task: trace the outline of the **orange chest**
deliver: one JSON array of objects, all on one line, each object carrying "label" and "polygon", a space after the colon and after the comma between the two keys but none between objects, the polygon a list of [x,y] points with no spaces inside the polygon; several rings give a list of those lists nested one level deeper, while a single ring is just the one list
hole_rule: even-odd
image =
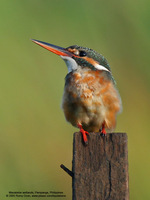
[{"label": "orange chest", "polygon": [[73,122],[74,125],[76,121],[79,121],[86,124],[91,123],[95,123],[99,124],[103,123],[103,121],[107,122],[106,125],[111,128],[110,121],[113,121],[113,127],[115,124],[115,120],[111,120],[111,119],[115,119],[115,114],[120,110],[121,106],[121,101],[118,92],[113,83],[109,77],[105,77],[105,75],[102,71],[102,73],[95,71],[85,71],[83,74],[83,70],[81,73],[77,72],[76,72],[72,74],[68,74],[68,77],[66,77],[66,83],[65,85],[62,105],[66,118],[69,122],[70,118]]},{"label": "orange chest", "polygon": [[92,99],[100,96],[110,91],[111,91],[112,93],[111,88],[113,88],[113,83],[109,79],[104,76],[105,75],[103,72],[101,73],[98,71],[86,71],[82,72],[76,72],[70,75],[66,81],[66,88],[68,93],[75,98],[81,99],[79,98],[88,99]]}]

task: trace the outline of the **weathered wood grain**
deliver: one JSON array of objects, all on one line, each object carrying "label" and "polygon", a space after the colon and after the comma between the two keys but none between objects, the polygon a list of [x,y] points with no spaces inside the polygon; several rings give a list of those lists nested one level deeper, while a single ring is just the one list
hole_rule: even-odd
[{"label": "weathered wood grain", "polygon": [[73,194],[73,200],[129,200],[128,175],[128,154],[127,141],[127,137],[126,133],[112,133],[108,134],[104,137],[99,133],[90,133],[88,140],[88,144],[89,145],[85,146],[82,141],[82,137],[81,133],[74,133],[73,150],[73,160],[72,171],[74,175],[72,180]]}]

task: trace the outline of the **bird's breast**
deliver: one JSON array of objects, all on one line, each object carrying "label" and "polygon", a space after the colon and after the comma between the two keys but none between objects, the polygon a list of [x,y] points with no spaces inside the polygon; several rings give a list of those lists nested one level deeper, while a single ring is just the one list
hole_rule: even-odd
[{"label": "bird's breast", "polygon": [[[73,72],[67,75],[66,79],[66,83],[65,85],[62,105],[67,121],[71,122],[75,127],[77,123],[88,124],[91,126],[98,126],[102,123],[103,123],[107,111],[111,109],[112,110],[111,105],[112,103],[114,107],[114,102],[116,102],[118,98],[116,90],[114,87],[113,82],[107,78],[103,72],[87,70],[78,70],[80,71]],[[111,112],[117,112],[119,109],[119,105],[116,105],[116,109]]]}]

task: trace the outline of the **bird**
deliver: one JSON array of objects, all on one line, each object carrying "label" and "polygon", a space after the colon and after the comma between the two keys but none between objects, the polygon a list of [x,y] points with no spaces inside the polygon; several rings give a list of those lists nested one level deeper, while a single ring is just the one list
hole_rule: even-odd
[{"label": "bird", "polygon": [[99,130],[104,137],[107,132],[113,131],[116,126],[116,117],[122,110],[122,103],[120,95],[116,86],[116,83],[113,77],[110,66],[104,56],[89,48],[76,45],[68,46],[70,47],[65,48],[58,46],[45,42],[38,40],[32,39],[33,42],[61,57],[65,62],[68,68],[68,72],[65,78],[65,83],[62,101],[62,107],[66,120],[66,121],[70,122],[73,126],[79,128],[82,135],[83,140],[84,144],[88,144],[88,136],[90,132],[99,132]]}]

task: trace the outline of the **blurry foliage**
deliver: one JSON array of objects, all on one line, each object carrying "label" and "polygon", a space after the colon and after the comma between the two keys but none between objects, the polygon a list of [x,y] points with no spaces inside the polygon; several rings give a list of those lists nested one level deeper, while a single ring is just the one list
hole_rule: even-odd
[{"label": "blurry foliage", "polygon": [[0,63],[0,131],[1,135],[0,146],[0,197],[6,200],[5,196],[8,191],[62,191],[67,195],[67,199],[71,199],[71,179],[58,167],[62,163],[71,169],[72,153],[72,146],[73,132],[78,131],[69,124],[66,123],[60,107],[64,84],[64,78],[67,72],[65,64],[59,57],[37,46],[30,41],[30,38],[38,39],[47,42],[65,47],[75,44],[92,48],[105,56],[109,62],[114,76],[118,84],[123,103],[123,113],[119,116],[116,131],[127,132],[129,144],[129,162],[130,196],[132,200],[150,199],[149,183],[150,171],[150,162],[149,157],[150,147],[149,142],[150,136],[148,127],[150,110],[149,104],[150,98],[150,69],[149,65],[150,61],[150,27],[149,23],[150,19],[150,1],[146,0],[132,1],[100,1],[96,0],[92,1],[86,0],[76,1],[62,0],[49,1],[35,0],[30,1],[8,0],[1,0],[0,5],[0,24],[1,28],[0,35],[0,52],[1,56]]}]

